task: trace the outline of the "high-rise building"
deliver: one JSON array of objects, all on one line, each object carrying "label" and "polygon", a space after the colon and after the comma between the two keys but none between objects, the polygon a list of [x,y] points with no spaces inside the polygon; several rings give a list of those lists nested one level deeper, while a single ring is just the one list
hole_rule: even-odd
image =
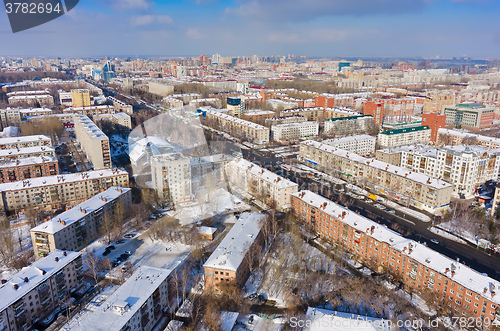
[{"label": "high-rise building", "polygon": [[422,114],[422,120],[421,124],[424,125],[428,126],[431,130],[431,136],[430,140],[435,143],[437,141],[437,137],[438,131],[440,128],[444,128],[446,124],[446,115],[437,113],[426,113]]},{"label": "high-rise building", "polygon": [[91,106],[90,93],[90,91],[86,89],[72,89],[71,92],[72,106],[75,107],[87,107]]},{"label": "high-rise building", "polygon": [[109,139],[95,124],[88,116],[84,115],[75,116],[74,124],[75,122],[75,132],[77,141],[80,142],[82,148],[93,165],[95,169],[104,169],[112,167],[110,151]]},{"label": "high-rise building", "polygon": [[232,116],[236,117],[241,118],[242,114],[244,110],[244,105],[242,102],[241,98],[231,97],[227,97],[227,109],[229,110],[229,114]]},{"label": "high-rise building", "polygon": [[110,79],[116,78],[115,67],[114,63],[113,65],[108,59],[102,69],[102,79],[106,81],[106,82],[110,82],[112,80]]},{"label": "high-rise building", "polygon": [[152,185],[158,196],[164,203],[168,204],[170,203],[175,204],[192,199],[191,182],[191,171],[190,158],[186,157],[179,153],[171,153],[169,154],[165,154],[152,156],[150,160],[151,166]]}]

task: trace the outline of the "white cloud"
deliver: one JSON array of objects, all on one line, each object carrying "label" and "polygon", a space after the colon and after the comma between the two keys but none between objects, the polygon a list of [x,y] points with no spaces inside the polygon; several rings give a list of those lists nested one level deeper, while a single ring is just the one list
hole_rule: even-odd
[{"label": "white cloud", "polygon": [[161,15],[157,17],[157,18],[159,22],[159,23],[166,24],[172,24],[174,22],[172,18],[170,16],[166,15]]},{"label": "white cloud", "polygon": [[142,25],[148,25],[154,22],[155,20],[155,16],[151,15],[143,15],[139,16],[133,16],[132,19],[132,24],[135,25],[141,26]]},{"label": "white cloud", "polygon": [[117,9],[123,10],[142,9],[148,9],[154,5],[154,2],[150,0],[105,0],[104,2]]},{"label": "white cloud", "polygon": [[188,38],[195,39],[200,39],[202,38],[202,34],[200,33],[198,29],[194,28],[189,28],[186,33],[186,35]]}]

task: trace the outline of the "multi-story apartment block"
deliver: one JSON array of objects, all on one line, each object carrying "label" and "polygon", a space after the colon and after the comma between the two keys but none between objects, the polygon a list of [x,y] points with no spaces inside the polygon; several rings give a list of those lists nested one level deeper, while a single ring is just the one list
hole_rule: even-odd
[{"label": "multi-story apartment block", "polygon": [[167,84],[163,84],[158,82],[153,82],[151,81],[147,84],[149,84],[149,92],[151,93],[160,95],[165,97],[169,95],[174,93],[174,85]]},{"label": "multi-story apartment block", "polygon": [[92,117],[95,122],[102,121],[109,121],[116,124],[130,129],[132,128],[131,117],[127,114],[123,112],[120,113],[96,115]]},{"label": "multi-story apartment block", "polygon": [[429,126],[425,125],[423,126],[413,127],[401,129],[391,130],[385,131],[378,134],[377,139],[377,143],[381,148],[393,147],[418,143],[426,144],[430,142],[431,136],[431,130]]},{"label": "multi-story apartment block", "polygon": [[108,100],[112,101],[113,105],[114,108],[116,113],[120,113],[122,112],[132,116],[133,113],[133,106],[122,101],[116,98],[112,97],[108,97]]},{"label": "multi-story apartment block", "polygon": [[90,93],[91,92],[87,89],[73,89],[71,91],[72,107],[87,107],[91,106]]},{"label": "multi-story apartment block", "polygon": [[242,118],[248,121],[254,122],[255,123],[264,124],[266,119],[267,119],[271,118],[275,116],[275,112],[270,111],[258,110],[251,110],[253,111],[244,112],[246,113],[242,114]]},{"label": "multi-story apartment block", "polygon": [[402,149],[401,162],[400,166],[410,170],[443,180],[454,185],[454,195],[470,197],[474,195],[477,187],[489,180],[497,180],[500,169],[500,150],[489,150],[479,146],[462,146],[444,147],[440,149],[425,146],[421,146],[417,148]]},{"label": "multi-story apartment block", "polygon": [[0,138],[0,149],[4,150],[5,149],[10,149],[21,148],[41,146],[52,146],[52,141],[50,137],[42,135],[33,135],[31,136],[14,137],[4,138]]},{"label": "multi-story apartment block", "polygon": [[426,246],[403,237],[389,229],[310,191],[302,191],[292,195],[292,209],[298,220],[308,225],[327,241],[353,254],[355,259],[380,273],[387,272],[399,280],[408,288],[417,293],[429,291],[445,301],[444,309],[448,315],[469,317],[483,321],[487,318],[490,323],[495,320],[500,321],[500,299],[494,292],[499,289],[500,283],[484,274],[476,271],[465,265],[438,253]]},{"label": "multi-story apartment block", "polygon": [[435,113],[444,114],[444,107],[448,106],[452,106],[456,104],[455,99],[456,101],[456,92],[448,90],[431,90],[426,92],[426,98],[424,102],[423,113]]},{"label": "multi-story apartment block", "polygon": [[307,117],[307,121],[317,121],[322,119],[323,115],[324,109],[320,107],[310,107],[308,108],[302,108],[288,109],[280,111],[280,117],[297,116]]},{"label": "multi-story apartment block", "polygon": [[269,128],[263,126],[252,122],[241,119],[216,111],[206,110],[206,117],[209,123],[208,124],[216,127],[219,126],[228,132],[243,136],[243,137],[256,144],[263,144],[269,142],[269,134],[270,136]]},{"label": "multi-story apartment block", "polygon": [[244,284],[250,273],[249,265],[256,256],[248,253],[256,250],[260,252],[260,247],[263,243],[263,236],[261,229],[265,216],[259,213],[243,213],[203,266],[204,270],[205,286],[217,288],[221,283],[235,283],[240,286]]},{"label": "multi-story apartment block", "polygon": [[[21,92],[12,92],[8,94],[14,93],[14,95],[8,97],[8,101],[9,105],[13,105],[14,106],[18,105],[23,106],[36,106],[37,104],[42,105],[53,105],[54,103],[53,97],[45,91],[26,91],[27,93]],[[27,92],[44,92],[40,94],[36,93],[29,93]]]},{"label": "multi-story apartment block", "polygon": [[111,167],[111,156],[110,152],[109,139],[87,115],[77,115],[74,119],[76,139],[81,145],[82,149],[86,152],[87,156],[92,163],[95,169],[106,169]]},{"label": "multi-story apartment block", "polygon": [[26,158],[41,156],[50,156],[55,157],[55,149],[49,146],[41,146],[39,147],[28,147],[22,148],[4,149],[0,149],[0,161],[9,161],[21,159]]},{"label": "multi-story apartment block", "polygon": [[58,161],[56,157],[52,156],[40,156],[38,157],[24,158],[13,161],[6,161],[0,164],[0,183],[5,183],[39,177],[46,176],[57,175],[59,174]]},{"label": "multi-story apartment block", "polygon": [[287,210],[290,205],[290,194],[298,191],[298,185],[268,170],[246,160],[238,158],[228,163],[226,167],[226,175],[230,184],[242,190],[246,193],[251,195],[255,199],[265,204],[271,204],[274,200],[278,210]]},{"label": "multi-story apartment block", "polygon": [[304,116],[287,116],[283,117],[277,117],[267,118],[265,121],[265,125],[266,127],[270,127],[274,125],[283,124],[298,123],[302,123],[307,121],[307,118]]},{"label": "multi-story apartment block", "polygon": [[401,148],[405,148],[407,146],[401,146],[399,147],[383,149],[376,150],[375,154],[375,158],[380,161],[397,166],[401,166],[401,156],[402,152]]},{"label": "multi-story apartment block", "polygon": [[191,166],[191,179],[193,191],[196,191],[198,187],[202,186],[206,184],[208,185],[207,181],[208,177],[216,183],[224,182],[224,170],[228,162],[232,161],[233,157],[223,154],[218,154],[202,157],[192,158],[190,162]]},{"label": "multi-story apartment block", "polygon": [[334,147],[352,152],[363,156],[372,155],[375,153],[376,141],[376,137],[371,136],[367,135],[352,135],[354,136],[324,140],[323,143]]},{"label": "multi-story apartment block", "polygon": [[75,331],[145,331],[154,330],[154,326],[161,320],[164,312],[174,313],[168,309],[172,306],[172,299],[173,293],[169,292],[171,274],[171,270],[146,266],[141,266],[134,273],[124,284],[105,301],[101,305],[102,308],[97,309],[72,328]]},{"label": "multi-story apartment block", "polygon": [[44,258],[39,260],[24,268],[8,280],[2,280],[0,287],[0,295],[2,299],[0,305],[0,331],[13,331],[30,330],[37,320],[42,320],[56,309],[62,307],[71,296],[71,292],[77,289],[83,284],[82,257],[80,252],[69,252],[56,250]]},{"label": "multi-story apartment block", "polygon": [[335,108],[330,108],[324,109],[323,114],[323,118],[324,120],[328,120],[334,118],[341,118],[357,116],[362,115],[350,108],[342,107],[333,107]]},{"label": "multi-story apartment block", "polygon": [[307,121],[309,122],[293,123],[273,125],[271,128],[271,135],[274,140],[284,142],[297,140],[301,138],[308,137],[314,137],[318,136],[319,130],[319,123],[314,121]]},{"label": "multi-story apartment block", "polygon": [[[230,115],[236,117],[241,118],[244,111],[244,102],[242,102],[241,98],[233,97],[227,97],[227,108]],[[252,119],[246,118],[244,118],[244,119],[252,121]]]},{"label": "multi-story apartment block", "polygon": [[0,119],[1,129],[5,128],[9,126],[14,126],[19,127],[21,123],[21,119],[20,110],[19,108],[9,108],[9,107],[6,109],[0,109]]},{"label": "multi-story apartment block", "polygon": [[65,92],[64,90],[60,90],[58,91],[59,97],[59,101],[61,105],[66,107],[70,107],[73,105],[72,94],[71,92]]},{"label": "multi-story apartment block", "polygon": [[437,141],[437,137],[438,131],[440,128],[444,128],[446,124],[446,115],[437,113],[425,113],[423,114],[422,115],[422,120],[421,124],[429,126],[431,130],[431,136],[430,140],[435,143]]},{"label": "multi-story apartment block", "polygon": [[53,114],[53,110],[48,108],[25,108],[23,109],[19,109],[20,114],[21,118],[25,118],[33,116],[40,116],[51,115]]},{"label": "multi-story apartment block", "polygon": [[123,170],[115,168],[98,171],[41,177],[16,182],[0,184],[0,208],[7,212],[21,211],[27,208],[31,208],[54,209],[58,208],[63,204],[72,204],[81,202],[113,186],[129,187],[129,177],[127,172]]},{"label": "multi-story apartment block", "polygon": [[500,139],[493,137],[485,136],[464,131],[452,130],[442,128],[438,130],[437,144],[442,145],[480,145],[486,148],[491,149],[495,149],[500,148]]},{"label": "multi-story apartment block", "polygon": [[374,125],[381,126],[383,123],[385,115],[385,107],[383,102],[379,102],[375,100],[371,100],[364,103],[364,110],[363,114],[372,116]]},{"label": "multi-story apartment block", "polygon": [[451,124],[460,127],[474,129],[481,129],[491,127],[493,123],[494,115],[494,108],[485,106],[481,104],[475,103],[463,103],[452,107],[449,106],[444,108],[444,113],[446,116],[446,124]]},{"label": "multi-story apartment block", "polygon": [[370,115],[360,115],[358,116],[350,116],[346,117],[332,118],[325,120],[324,125],[324,133],[326,134],[345,135],[349,134],[365,132],[370,128],[373,123],[373,117]]},{"label": "multi-story apartment block", "polygon": [[108,105],[99,105],[99,106],[77,107],[73,107],[65,108],[63,111],[64,115],[69,113],[82,115],[91,116],[106,114],[114,114],[116,109],[112,106]]},{"label": "multi-story apartment block", "polygon": [[93,241],[106,234],[113,231],[116,224],[122,223],[129,215],[129,209],[132,203],[131,188],[115,187],[111,187],[105,191],[94,196],[87,200],[31,229],[30,231],[35,257],[38,259],[57,249],[65,250],[80,251]]},{"label": "multi-story apartment block", "polygon": [[328,173],[336,173],[356,181],[365,186],[395,200],[400,203],[410,205],[433,214],[438,214],[448,210],[453,189],[452,185],[441,180],[418,173],[413,172],[407,169],[389,164],[373,159],[365,158],[356,154],[321,143],[309,140],[301,143],[299,156],[299,160]]},{"label": "multi-story apartment block", "polygon": [[176,204],[180,202],[188,201],[192,199],[191,182],[191,171],[190,158],[186,157],[179,153],[171,153],[152,156],[150,160],[151,166],[152,185],[158,196],[163,202]]}]

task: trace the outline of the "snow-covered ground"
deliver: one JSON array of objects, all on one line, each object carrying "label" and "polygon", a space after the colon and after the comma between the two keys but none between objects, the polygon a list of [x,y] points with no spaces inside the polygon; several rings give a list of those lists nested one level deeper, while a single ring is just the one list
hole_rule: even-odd
[{"label": "snow-covered ground", "polygon": [[191,224],[204,219],[217,215],[227,213],[232,213],[236,211],[241,211],[250,209],[250,206],[245,203],[240,199],[220,187],[218,190],[214,192],[204,201],[198,201],[181,204],[176,211],[170,211],[166,214],[179,220],[182,226],[183,225]]},{"label": "snow-covered ground", "polygon": [[247,323],[250,315],[241,317],[236,321],[238,322],[235,326],[233,330],[238,331],[250,330],[255,331],[278,331],[283,328],[282,319],[272,320],[266,318],[262,318],[255,314],[250,314],[253,316],[253,320],[252,324]]},{"label": "snow-covered ground", "polygon": [[459,237],[474,244],[478,244],[476,242],[475,236],[471,233],[469,231],[463,230],[458,233],[457,232],[454,226],[449,222],[445,222],[435,226],[437,228],[443,229],[452,233],[456,233]]},{"label": "snow-covered ground", "polygon": [[[22,215],[16,220],[11,223],[11,230],[13,235],[14,243],[14,249],[16,254],[18,254],[22,251],[31,250],[32,244],[30,233],[31,228],[24,218],[24,215]],[[10,269],[0,260],[0,279],[9,279],[18,272],[18,271]],[[1,244],[5,243],[0,243]]]},{"label": "snow-covered ground", "polygon": [[466,243],[465,241],[454,235],[449,233],[448,232],[433,226],[432,226],[428,228],[429,230],[430,231],[442,237],[452,240],[462,243]]}]

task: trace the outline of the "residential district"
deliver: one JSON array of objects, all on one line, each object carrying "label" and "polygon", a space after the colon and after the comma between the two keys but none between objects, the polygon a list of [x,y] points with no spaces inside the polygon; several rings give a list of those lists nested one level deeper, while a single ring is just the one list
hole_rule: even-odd
[{"label": "residential district", "polygon": [[0,331],[57,330],[392,330],[494,330],[500,326],[500,210],[500,62],[467,58],[421,59],[409,61],[315,59],[301,56],[229,57],[218,55],[196,57],[144,59],[122,58],[0,58]]}]

